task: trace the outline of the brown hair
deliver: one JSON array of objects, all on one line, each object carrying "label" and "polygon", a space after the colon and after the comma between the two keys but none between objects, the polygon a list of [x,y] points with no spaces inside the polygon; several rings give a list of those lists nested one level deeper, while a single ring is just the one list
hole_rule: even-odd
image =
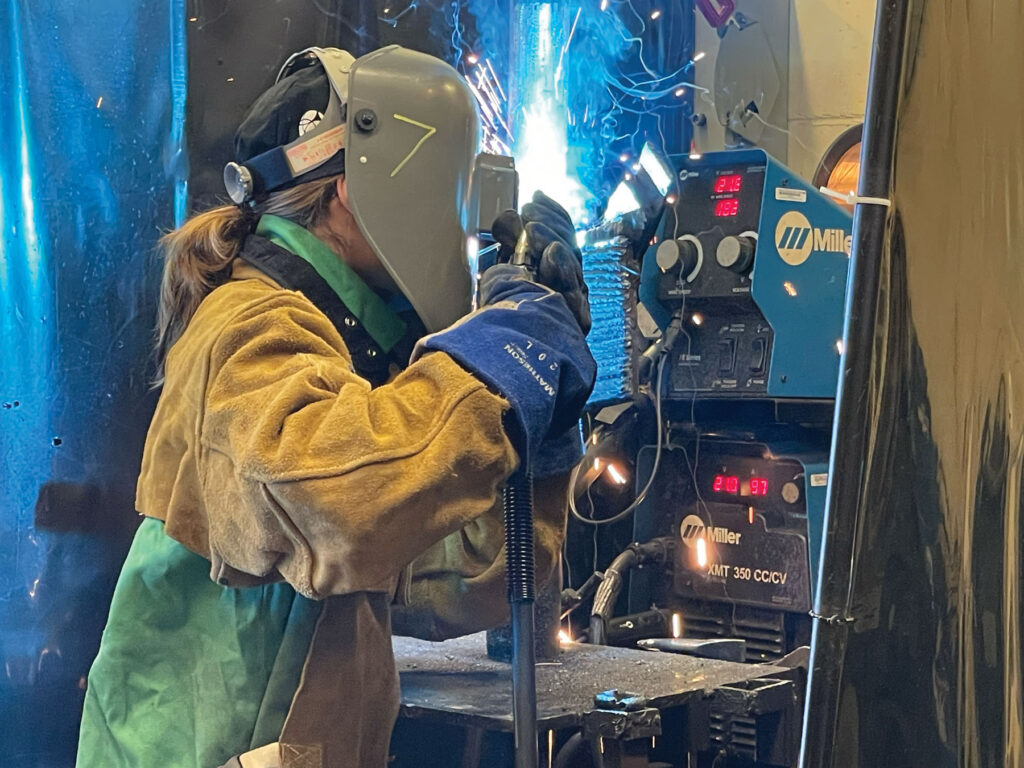
[{"label": "brown hair", "polygon": [[233,263],[247,234],[251,231],[255,217],[262,214],[272,214],[286,218],[308,229],[316,228],[326,217],[330,203],[335,195],[338,175],[309,182],[273,194],[246,211],[235,205],[219,206],[194,215],[180,227],[164,235],[159,242],[164,259],[156,333],[157,384],[162,384],[167,353],[184,331],[203,299],[217,287],[229,279]]}]

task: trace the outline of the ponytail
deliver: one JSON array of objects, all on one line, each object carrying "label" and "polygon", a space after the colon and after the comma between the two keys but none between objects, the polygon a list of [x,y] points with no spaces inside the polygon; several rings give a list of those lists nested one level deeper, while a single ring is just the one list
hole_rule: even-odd
[{"label": "ponytail", "polygon": [[164,264],[160,295],[156,335],[156,354],[158,369],[158,383],[162,383],[166,356],[171,346],[179,338],[201,302],[213,289],[227,281],[230,276],[232,265],[251,223],[248,215],[238,206],[228,205],[210,209],[194,216],[178,229],[168,233],[161,238],[160,245],[164,254]]},{"label": "ponytail", "polygon": [[233,264],[247,235],[251,232],[259,214],[270,213],[292,220],[308,229],[316,228],[326,216],[336,188],[336,176],[305,183],[274,194],[251,209],[230,205],[213,208],[195,215],[179,228],[164,235],[159,242],[164,258],[156,334],[157,385],[163,384],[165,360],[170,348],[182,334],[204,298],[216,288],[230,279]]}]

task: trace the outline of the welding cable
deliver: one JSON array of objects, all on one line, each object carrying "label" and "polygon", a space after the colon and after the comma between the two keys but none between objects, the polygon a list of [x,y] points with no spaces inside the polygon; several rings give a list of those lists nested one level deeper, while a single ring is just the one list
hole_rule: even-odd
[{"label": "welding cable", "polygon": [[634,542],[615,558],[604,572],[604,577],[597,589],[591,611],[589,642],[596,645],[606,643],[606,626],[622,588],[624,576],[628,571],[637,566],[666,564],[674,557],[675,540],[671,537],[658,537],[642,544]]},{"label": "welding cable", "polygon": [[562,591],[561,598],[561,609],[560,620],[564,620],[568,616],[594,593],[604,577],[603,573],[599,571],[595,571],[584,583],[578,590],[567,588]]},{"label": "welding cable", "polygon": [[582,467],[587,461],[586,457],[575,466],[572,472],[569,485],[568,503],[571,514],[579,521],[589,525],[598,526],[613,524],[625,518],[634,512],[645,499],[652,485],[661,461],[663,436],[661,382],[664,365],[668,355],[663,351],[658,363],[654,389],[655,393],[654,399],[657,424],[657,437],[655,457],[650,475],[644,487],[633,502],[623,510],[608,518],[596,519],[585,517],[578,511],[575,501],[575,487]]}]

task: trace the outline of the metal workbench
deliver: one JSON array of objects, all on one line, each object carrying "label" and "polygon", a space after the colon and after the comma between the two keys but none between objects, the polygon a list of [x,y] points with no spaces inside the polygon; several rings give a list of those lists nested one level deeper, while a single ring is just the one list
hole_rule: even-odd
[{"label": "metal workbench", "polygon": [[[760,664],[747,664],[612,647],[569,643],[555,662],[537,664],[538,729],[542,733],[586,728],[600,709],[595,703],[595,695],[613,689],[637,695],[647,707],[663,714],[673,711],[686,712],[685,725],[673,726],[687,731],[676,740],[692,742],[681,748],[696,750],[715,746],[714,705],[718,700],[753,717],[765,708],[763,692],[770,691],[774,703],[802,699],[802,691],[796,691],[799,674],[791,668]],[[484,633],[438,643],[395,637],[394,650],[401,681],[402,697],[395,765],[460,765],[451,755],[452,746],[440,747],[445,732],[462,731],[460,750],[462,765],[502,765],[501,759],[480,760],[482,733],[506,744],[511,728],[511,666],[487,658]],[[448,751],[448,758],[433,762],[426,756],[432,747]],[[402,750],[415,750],[415,760],[402,760]]]}]

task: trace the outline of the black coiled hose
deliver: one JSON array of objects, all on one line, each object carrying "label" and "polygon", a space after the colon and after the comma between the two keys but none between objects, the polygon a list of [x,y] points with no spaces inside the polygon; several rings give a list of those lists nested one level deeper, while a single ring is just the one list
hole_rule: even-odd
[{"label": "black coiled hose", "polygon": [[510,605],[521,602],[533,602],[535,598],[535,574],[533,528],[533,491],[532,474],[519,471],[509,478],[504,489],[503,504],[507,558],[507,594]]}]

